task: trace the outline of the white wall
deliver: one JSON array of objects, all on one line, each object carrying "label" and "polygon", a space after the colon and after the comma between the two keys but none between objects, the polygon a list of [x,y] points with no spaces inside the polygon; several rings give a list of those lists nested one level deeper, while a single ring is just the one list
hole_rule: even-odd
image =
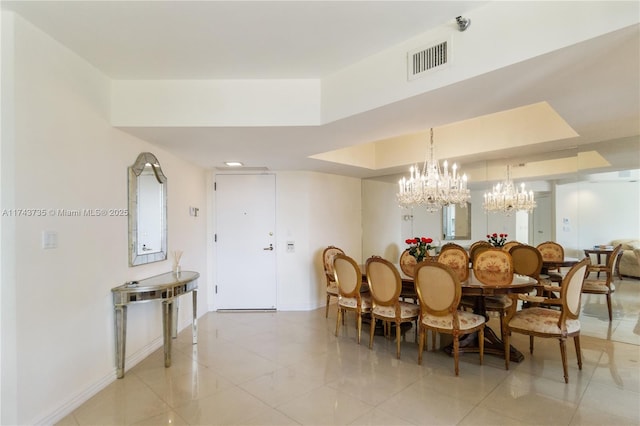
[{"label": "white wall", "polygon": [[557,219],[556,224],[557,240],[564,246],[568,256],[583,257],[583,249],[591,247],[596,244],[606,244],[612,240],[621,238],[640,239],[640,182],[608,181],[610,182],[582,182],[559,185],[556,190]]},{"label": "white wall", "polygon": [[[326,300],[326,283],[323,270],[322,253],[327,246],[332,245],[342,248],[346,254],[359,261],[362,256],[361,242],[362,238],[361,189],[360,179],[312,172],[277,172],[277,185],[278,278],[278,310],[302,310],[313,309],[324,305]],[[295,253],[286,253],[287,240],[295,243]]]},{"label": "white wall", "polygon": [[[2,233],[2,424],[52,423],[115,377],[113,310],[110,289],[129,280],[142,278],[171,270],[171,260],[132,268],[128,267],[128,244],[127,217],[64,217],[48,214],[37,217],[3,218]],[[15,118],[8,120],[3,111],[2,167],[3,209],[42,209],[127,208],[127,169],[141,151],[152,151],[158,158],[168,179],[168,230],[169,251],[183,249],[183,269],[201,271],[200,286],[206,287],[206,210],[197,218],[188,215],[188,206],[206,207],[206,183],[204,171],[162,150],[113,128],[108,119],[110,81],[101,73],[45,34],[17,16],[3,11],[3,23],[15,24],[2,26],[3,40],[15,38],[15,57],[10,49],[2,50],[3,71],[6,64],[13,65],[14,80],[2,78],[3,106],[12,102],[4,96],[12,96]],[[130,307],[127,347],[129,366],[161,345],[162,330],[160,304],[151,303]],[[40,248],[44,230],[58,233],[58,248],[47,250]],[[180,326],[187,325],[191,311],[189,303],[182,303]],[[200,314],[206,309],[206,292],[200,292],[202,299]]]},{"label": "white wall", "polygon": [[[392,262],[398,262],[400,253],[404,250],[403,229],[406,225],[402,220],[402,216],[411,214],[399,208],[396,199],[397,185],[373,180],[362,180],[362,245],[363,261],[374,255],[380,256]],[[406,235],[405,239],[410,237]]]},{"label": "white wall", "polygon": [[151,81],[135,80],[113,80],[112,85],[112,123],[117,126],[243,126],[320,125],[320,79],[292,79],[288,80],[272,79],[268,80],[155,80]]}]

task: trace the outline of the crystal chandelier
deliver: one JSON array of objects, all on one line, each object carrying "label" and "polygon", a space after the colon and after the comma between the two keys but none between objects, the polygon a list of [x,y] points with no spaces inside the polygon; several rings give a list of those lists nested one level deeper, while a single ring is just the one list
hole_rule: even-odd
[{"label": "crystal chandelier", "polygon": [[536,205],[532,191],[526,192],[524,182],[520,186],[520,190],[516,187],[511,179],[511,166],[507,165],[507,179],[503,183],[499,183],[493,187],[493,191],[485,193],[483,207],[488,212],[502,212],[508,216],[514,211],[521,211],[532,212]]},{"label": "crystal chandelier", "polygon": [[470,197],[470,192],[467,188],[467,174],[461,176],[457,169],[457,165],[453,164],[451,173],[449,172],[447,160],[443,164],[443,170],[441,171],[439,164],[434,158],[433,137],[433,128],[430,128],[430,143],[422,170],[417,165],[410,168],[410,179],[403,177],[399,182],[399,191],[396,196],[401,207],[425,206],[429,212],[435,212],[443,206],[454,204],[465,206]]}]

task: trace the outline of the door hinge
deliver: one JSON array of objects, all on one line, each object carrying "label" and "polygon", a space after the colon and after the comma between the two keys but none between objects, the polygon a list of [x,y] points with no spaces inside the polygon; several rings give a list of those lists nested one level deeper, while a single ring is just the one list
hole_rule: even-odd
[{"label": "door hinge", "polygon": [[219,286],[215,285],[215,294],[219,293],[218,292],[218,287]]},{"label": "door hinge", "polygon": [[217,189],[217,182],[214,182],[214,191],[218,190]]},{"label": "door hinge", "polygon": [[217,242],[217,234],[218,233],[214,234],[214,242]]}]

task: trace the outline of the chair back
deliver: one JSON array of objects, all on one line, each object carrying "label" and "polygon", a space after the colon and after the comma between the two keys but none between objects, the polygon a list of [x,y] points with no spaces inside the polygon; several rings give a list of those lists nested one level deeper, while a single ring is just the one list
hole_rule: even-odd
[{"label": "chair back", "polygon": [[333,246],[329,246],[323,250],[323,263],[326,279],[327,277],[327,285],[330,285],[330,283],[335,281],[333,266],[333,258],[338,254],[345,254],[343,250],[337,247]]},{"label": "chair back", "polygon": [[614,248],[608,259],[607,266],[608,271],[610,272],[610,276],[613,276],[620,258],[619,253],[622,249],[622,245],[620,244],[615,247]]},{"label": "chair back", "polygon": [[478,253],[473,263],[473,269],[475,277],[481,282],[485,284],[496,285],[509,285],[513,280],[513,261],[511,255],[500,248],[488,248]]},{"label": "chair back", "polygon": [[438,316],[443,316],[451,314],[456,310],[460,302],[461,296],[461,285],[455,272],[446,265],[436,262],[425,261],[418,264],[416,268],[415,285],[420,304],[422,315],[427,314]]},{"label": "chair back", "polygon": [[519,244],[510,248],[509,252],[512,258],[514,273],[528,276],[540,281],[540,274],[543,264],[542,254],[535,247],[523,244]]},{"label": "chair back", "polygon": [[469,275],[469,257],[465,249],[458,245],[452,244],[450,247],[441,251],[438,256],[437,262],[449,266],[456,274],[459,280],[462,282],[467,280]]},{"label": "chair back", "polygon": [[471,263],[474,263],[476,255],[481,251],[493,247],[489,242],[485,241],[477,241],[472,244],[469,249],[469,256]]},{"label": "chair back", "polygon": [[540,244],[536,247],[540,252],[544,261],[564,261],[564,251],[563,247],[559,244],[555,242],[551,241],[547,241]]},{"label": "chair back", "polygon": [[453,248],[465,250],[466,251],[463,247],[458,244],[451,242],[445,244],[441,247],[440,252],[441,252],[445,250]]},{"label": "chair back", "polygon": [[358,297],[360,293],[360,289],[362,282],[362,275],[359,267],[355,260],[343,254],[339,253],[333,257],[333,262],[334,278],[337,284],[339,295],[343,297]]},{"label": "chair back", "polygon": [[407,249],[402,252],[399,262],[401,270],[404,274],[410,277],[414,277],[415,268],[417,261],[414,256],[409,253],[409,249]]},{"label": "chair back", "polygon": [[393,306],[398,303],[402,287],[402,283],[400,275],[398,271],[394,265],[388,261],[378,256],[373,256],[367,260],[366,265],[367,280],[369,284],[369,287],[372,300],[375,305],[388,306]]},{"label": "chair back", "polygon": [[509,252],[511,248],[516,246],[521,245],[521,243],[513,240],[511,241],[506,242],[502,248],[504,250],[508,252]]},{"label": "chair back", "polygon": [[570,319],[575,319],[579,317],[581,298],[581,291],[586,274],[587,268],[590,263],[589,259],[585,259],[573,266],[565,276],[562,282],[560,296],[563,305],[561,318],[558,324],[562,329],[561,323],[567,318]]}]

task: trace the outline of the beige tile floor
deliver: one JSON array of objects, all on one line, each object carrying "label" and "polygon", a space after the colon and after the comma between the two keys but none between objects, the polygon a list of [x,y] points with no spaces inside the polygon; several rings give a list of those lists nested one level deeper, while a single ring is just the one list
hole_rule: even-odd
[{"label": "beige tile floor", "polygon": [[[180,333],[174,345],[172,368],[164,369],[161,349],[129,370],[124,379],[115,381],[61,421],[59,425],[159,425],[163,424],[236,425],[280,425],[297,424],[320,425],[350,424],[357,425],[492,425],[512,424],[563,425],[640,425],[640,280],[622,280],[614,297],[614,320],[609,323],[604,296],[583,295],[582,332],[583,370],[578,370],[572,342],[568,344],[569,384],[564,384],[558,342],[553,339],[536,339],[534,355],[528,354],[528,337],[516,334],[512,335],[512,343],[525,354],[525,360],[505,371],[502,359],[488,354],[480,367],[476,353],[461,356],[459,378],[453,374],[453,360],[441,351],[425,353],[422,367],[417,364],[417,346],[411,329],[402,344],[402,359],[396,360],[394,342],[377,336],[372,350],[368,350],[366,332],[361,345],[356,344],[352,315],[337,339],[333,333],[335,325],[335,305],[331,309],[329,318],[325,320],[323,309],[306,312],[250,313],[209,313],[199,320],[199,344],[191,345],[190,328]],[[497,320],[492,319],[490,325],[499,331]]]}]

